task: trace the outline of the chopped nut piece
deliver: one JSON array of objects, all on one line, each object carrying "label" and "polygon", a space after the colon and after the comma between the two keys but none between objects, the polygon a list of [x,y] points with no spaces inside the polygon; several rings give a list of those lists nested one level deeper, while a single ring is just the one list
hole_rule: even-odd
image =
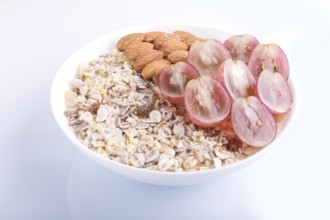
[{"label": "chopped nut piece", "polygon": [[235,138],[228,139],[228,144],[226,144],[226,148],[230,151],[235,152],[237,152],[242,145],[242,143],[238,138],[234,137]]},{"label": "chopped nut piece", "polygon": [[94,102],[93,105],[92,103],[89,109],[89,110],[92,114],[96,114],[100,106],[100,103],[98,102]]},{"label": "chopped nut piece", "polygon": [[138,116],[143,116],[141,117],[148,115],[149,115],[150,111],[152,110],[152,106],[150,105],[145,104],[140,106],[139,106],[135,109],[134,113]]}]

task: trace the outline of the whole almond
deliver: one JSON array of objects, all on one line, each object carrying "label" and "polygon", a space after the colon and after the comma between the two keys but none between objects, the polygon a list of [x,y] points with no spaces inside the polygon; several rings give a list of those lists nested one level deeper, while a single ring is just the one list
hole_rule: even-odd
[{"label": "whole almond", "polygon": [[134,64],[134,68],[137,72],[141,72],[142,70],[145,66],[153,61],[157,60],[161,60],[163,57],[163,52],[156,50],[152,49],[150,50],[143,52],[145,53],[140,53],[136,58]]},{"label": "whole almond", "polygon": [[117,48],[121,51],[125,50],[128,45],[134,43],[138,42],[142,42],[144,39],[145,35],[141,33],[132,33],[134,34],[129,34],[121,38],[117,43]]},{"label": "whole almond", "polygon": [[146,52],[144,51],[148,51],[152,49],[153,49],[154,45],[152,43],[144,42],[137,42],[135,43],[129,44],[124,51],[124,55],[130,60],[132,60],[134,61],[139,54],[144,53]]},{"label": "whole almond", "polygon": [[148,42],[152,42],[158,37],[167,35],[165,34],[167,33],[160,31],[153,31],[151,32],[147,32],[145,35],[144,41]]},{"label": "whole almond", "polygon": [[199,38],[188,32],[182,31],[176,31],[172,34],[175,35],[176,35],[180,37],[182,41],[188,45],[189,48],[195,41],[200,40],[202,39],[200,38]]},{"label": "whole almond", "polygon": [[183,42],[179,41],[175,39],[171,39],[164,41],[160,49],[163,53],[164,51],[164,56],[168,56],[171,53],[178,50],[188,50],[188,46]]},{"label": "whole almond", "polygon": [[188,51],[184,50],[177,50],[173,52],[168,55],[167,59],[172,63],[176,63],[180,61],[186,61],[188,57]]},{"label": "whole almond", "polygon": [[153,42],[156,49],[160,49],[165,41],[172,40],[180,41],[180,37],[178,35],[168,34],[164,34],[166,35],[157,36],[159,37],[155,38]]},{"label": "whole almond", "polygon": [[185,41],[190,38],[195,38],[197,37],[192,34],[188,32],[182,31],[177,30],[179,31],[176,31],[172,34],[177,35],[178,35],[182,41]]},{"label": "whole almond", "polygon": [[171,65],[172,64],[168,61],[163,59],[159,60],[156,60],[148,64],[143,68],[142,73],[142,77],[145,79],[149,79],[151,78],[155,75],[159,74],[164,67]]},{"label": "whole almond", "polygon": [[204,41],[204,39],[203,38],[193,37],[192,38],[188,38],[188,39],[184,41],[188,46],[190,49],[190,47],[194,42],[199,41]]}]

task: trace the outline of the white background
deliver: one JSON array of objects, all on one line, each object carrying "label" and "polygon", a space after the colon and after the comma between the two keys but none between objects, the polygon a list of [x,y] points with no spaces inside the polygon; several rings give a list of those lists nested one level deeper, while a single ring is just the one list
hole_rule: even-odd
[{"label": "white background", "polygon": [[[330,6],[326,0],[310,1],[209,1],[129,1],[125,0],[111,1],[37,1],[1,0],[0,5],[0,179],[0,219],[62,219],[147,219],[241,219],[245,220],[312,219],[330,219],[330,136],[329,121],[330,107],[329,99],[330,81]],[[131,26],[162,22],[176,23],[208,24],[232,33],[247,33],[255,35],[261,42],[274,42],[282,46],[288,57],[291,69],[291,75],[297,90],[297,110],[290,127],[276,147],[261,160],[245,169],[210,184],[187,187],[163,187],[136,182],[112,173],[89,159],[75,149],[56,124],[50,109],[49,94],[52,80],[57,70],[69,55],[89,41],[112,31]]]}]

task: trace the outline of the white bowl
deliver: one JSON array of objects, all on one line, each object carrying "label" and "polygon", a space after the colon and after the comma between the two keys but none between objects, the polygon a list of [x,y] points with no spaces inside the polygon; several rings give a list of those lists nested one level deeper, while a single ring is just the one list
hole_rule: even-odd
[{"label": "white bowl", "polygon": [[[115,47],[116,42],[123,36],[130,33],[139,32],[145,32],[159,30],[167,32],[172,32],[176,30],[184,30],[199,36],[206,38],[212,38],[217,39],[222,42],[232,35],[218,29],[203,26],[187,25],[149,25],[147,26],[135,27],[121,30],[107,34],[93,41],[82,47],[71,55],[64,63],[58,71],[54,79],[51,90],[51,105],[54,116],[60,127],[68,138],[73,142],[75,146],[93,160],[114,172],[132,179],[152,184],[177,186],[186,185],[192,185],[210,182],[215,179],[243,168],[260,158],[266,152],[277,145],[278,137],[269,145],[255,154],[241,161],[222,167],[203,171],[183,172],[164,172],[154,171],[128,166],[108,159],[89,149],[78,140],[68,124],[67,119],[64,114],[65,108],[64,94],[69,88],[68,82],[74,78],[78,64],[87,63],[92,60],[97,58],[100,54],[108,52]],[[292,109],[287,119],[284,123],[284,127],[287,127],[287,123],[291,117],[293,111]],[[292,83],[290,82],[292,90]]]}]

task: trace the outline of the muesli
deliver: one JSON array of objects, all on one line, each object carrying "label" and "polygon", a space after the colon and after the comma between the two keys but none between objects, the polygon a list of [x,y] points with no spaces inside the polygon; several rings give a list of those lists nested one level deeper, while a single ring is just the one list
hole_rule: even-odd
[{"label": "muesli", "polygon": [[[107,54],[103,54],[97,59],[79,66],[75,77],[70,83],[70,90],[65,93],[66,109],[65,114],[71,127],[80,141],[90,149],[112,160],[135,167],[161,171],[192,171],[216,168],[242,160],[260,150],[274,139],[277,133],[275,116],[289,111],[292,102],[290,90],[287,90],[286,83],[288,72],[288,67],[278,46],[274,44],[261,44],[251,35],[241,35],[230,38],[223,44],[213,39],[203,39],[183,31],[177,31],[171,34],[158,31],[146,33],[136,33],[125,36],[118,41],[117,47]],[[275,100],[266,90],[264,84],[271,86],[276,95],[280,96]],[[268,52],[273,55],[265,58],[261,56]],[[280,97],[289,95],[287,99]]]}]

